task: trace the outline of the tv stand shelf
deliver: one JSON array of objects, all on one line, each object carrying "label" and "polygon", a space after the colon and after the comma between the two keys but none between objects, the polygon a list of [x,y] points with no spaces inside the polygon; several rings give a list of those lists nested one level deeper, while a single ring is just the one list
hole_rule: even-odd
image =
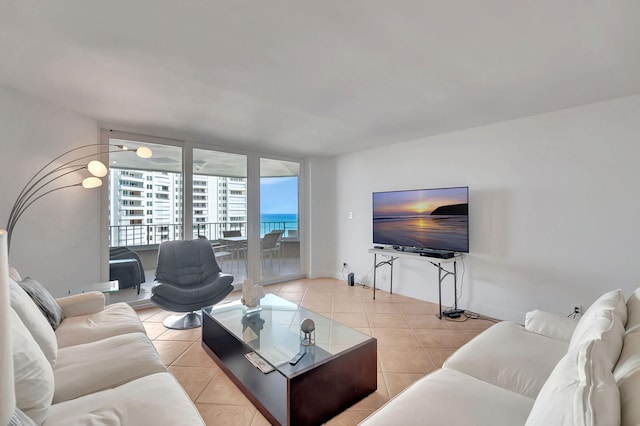
[{"label": "tv stand shelf", "polygon": [[[390,293],[393,294],[393,266],[395,261],[402,257],[404,257],[427,261],[438,268],[439,298],[439,309],[438,318],[443,318],[442,301],[442,284],[446,277],[450,276],[453,278],[454,296],[454,302],[453,311],[459,312],[457,304],[457,260],[461,258],[462,254],[456,252],[453,257],[449,258],[430,257],[424,253],[398,250],[390,247],[384,248],[373,248],[368,250],[368,252],[374,254],[373,299],[375,300],[376,282],[376,272],[378,268],[387,265],[390,267]],[[452,264],[452,270],[445,269],[445,264]],[[383,256],[384,260],[378,261],[378,255]]]}]

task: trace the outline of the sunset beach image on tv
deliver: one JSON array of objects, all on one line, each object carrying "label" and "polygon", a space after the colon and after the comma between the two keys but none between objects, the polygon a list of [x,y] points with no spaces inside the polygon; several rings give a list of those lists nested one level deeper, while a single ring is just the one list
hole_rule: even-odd
[{"label": "sunset beach image on tv", "polygon": [[380,192],[373,192],[373,244],[383,244],[387,245],[468,253],[468,187],[446,188]]}]

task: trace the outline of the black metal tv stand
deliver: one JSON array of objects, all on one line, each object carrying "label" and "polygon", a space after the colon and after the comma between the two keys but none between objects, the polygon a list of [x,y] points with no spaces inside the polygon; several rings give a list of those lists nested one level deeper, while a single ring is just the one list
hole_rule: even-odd
[{"label": "black metal tv stand", "polygon": [[[397,250],[388,246],[387,248],[373,248],[368,250],[368,252],[374,254],[373,297],[375,301],[376,283],[376,272],[378,268],[387,265],[390,267],[390,293],[393,294],[393,263],[401,257],[408,257],[421,260],[425,260],[438,268],[439,298],[439,309],[438,318],[445,316],[455,318],[460,316],[465,311],[458,308],[457,301],[458,297],[457,292],[457,260],[462,255],[457,253],[450,257],[430,257],[429,252],[412,250]],[[453,280],[454,296],[454,305],[450,310],[442,311],[442,286],[443,282],[448,276],[452,276]],[[451,263],[454,265],[452,270],[446,269],[442,266]],[[384,260],[378,261],[378,255],[385,256]]]}]

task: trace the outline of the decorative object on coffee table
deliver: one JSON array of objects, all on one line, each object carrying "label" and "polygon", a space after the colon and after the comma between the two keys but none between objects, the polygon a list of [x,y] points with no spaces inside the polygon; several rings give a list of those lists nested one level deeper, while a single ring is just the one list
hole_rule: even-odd
[{"label": "decorative object on coffee table", "polygon": [[315,344],[315,324],[313,320],[309,318],[305,318],[301,323],[301,344],[304,346],[311,346]]},{"label": "decorative object on coffee table", "polygon": [[259,284],[254,283],[254,281],[250,279],[246,279],[243,283],[242,288],[242,294],[241,303],[247,308],[245,313],[248,314],[259,311],[260,310],[259,303],[260,300],[265,294],[263,287]]},{"label": "decorative object on coffee table", "polygon": [[264,328],[265,320],[261,318],[260,313],[257,311],[255,315],[244,315],[241,320],[243,329],[242,330],[242,334],[243,340],[247,343],[253,344],[259,346],[260,342],[260,331]]}]

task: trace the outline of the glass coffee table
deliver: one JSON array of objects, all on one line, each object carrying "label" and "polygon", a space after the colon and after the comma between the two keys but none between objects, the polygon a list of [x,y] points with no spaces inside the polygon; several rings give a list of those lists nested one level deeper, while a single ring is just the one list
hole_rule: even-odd
[{"label": "glass coffee table", "polygon": [[[260,302],[261,311],[250,312],[238,301],[223,303],[203,309],[203,346],[216,362],[272,424],[291,425],[321,424],[377,389],[377,343],[376,339],[272,294],[267,294]],[[306,317],[315,322],[315,344],[307,345],[299,326]],[[264,373],[244,356],[251,353],[258,355],[258,361],[273,371]],[[294,366],[289,362],[299,353],[305,353]]]}]

